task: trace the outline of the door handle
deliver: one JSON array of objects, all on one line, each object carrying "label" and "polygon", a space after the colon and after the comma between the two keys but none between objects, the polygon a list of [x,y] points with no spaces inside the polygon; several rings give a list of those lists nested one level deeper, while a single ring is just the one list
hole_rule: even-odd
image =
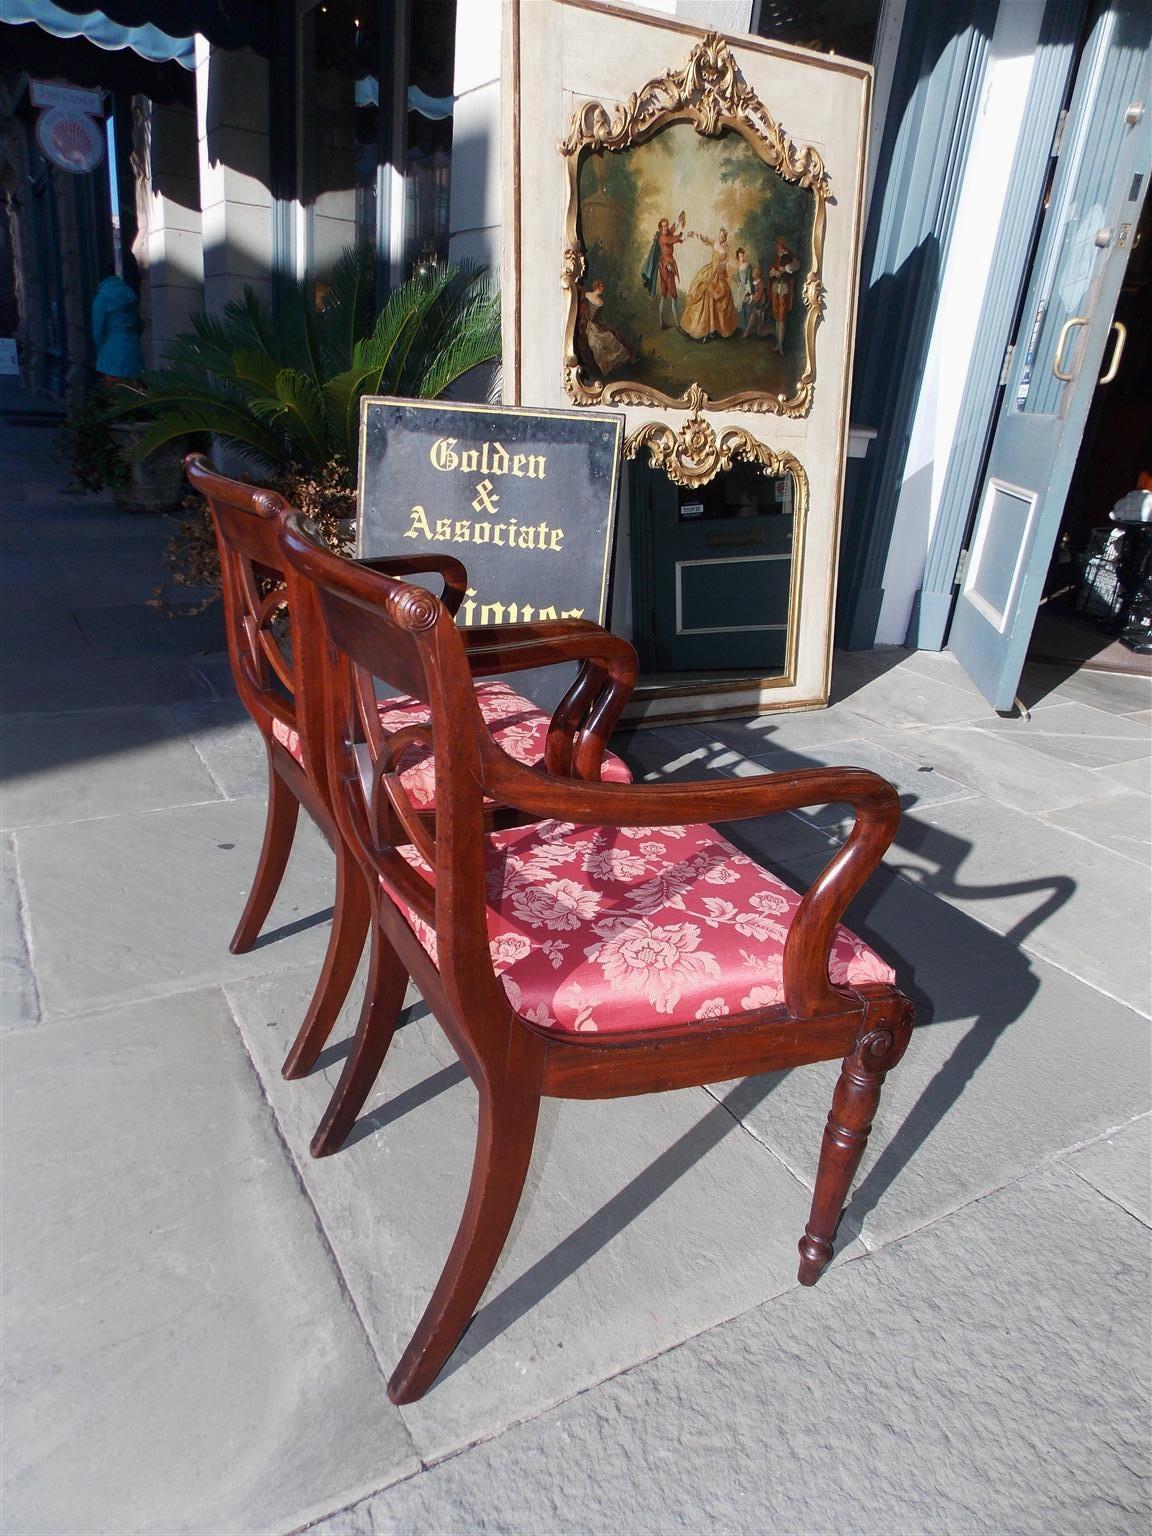
[{"label": "door handle", "polygon": [[1073,373],[1063,371],[1061,366],[1064,348],[1068,337],[1074,328],[1084,326],[1088,323],[1086,317],[1073,317],[1065,322],[1060,333],[1052,366],[1052,370],[1055,377],[1064,382],[1070,382],[1073,378]]},{"label": "door handle", "polygon": [[1098,384],[1102,385],[1110,383],[1116,377],[1124,351],[1127,337],[1127,327],[1121,322],[1115,321],[1112,328],[1116,335],[1114,349],[1110,363],[1105,372],[1098,380]]}]

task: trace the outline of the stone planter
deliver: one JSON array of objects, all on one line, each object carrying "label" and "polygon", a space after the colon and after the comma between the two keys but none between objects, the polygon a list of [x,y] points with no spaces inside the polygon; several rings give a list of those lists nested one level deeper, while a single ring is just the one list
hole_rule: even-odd
[{"label": "stone planter", "polygon": [[120,509],[132,512],[165,512],[178,505],[184,490],[183,458],[187,450],[187,443],[182,439],[165,444],[142,460],[133,457],[138,442],[148,425],[144,423],[118,422],[109,425],[108,430],[120,450],[130,477],[127,490],[113,492],[113,500]]}]

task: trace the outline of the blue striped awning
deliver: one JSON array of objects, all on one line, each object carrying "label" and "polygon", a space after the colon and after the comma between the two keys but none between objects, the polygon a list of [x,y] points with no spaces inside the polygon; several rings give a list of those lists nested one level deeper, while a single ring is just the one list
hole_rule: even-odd
[{"label": "blue striped awning", "polygon": [[128,48],[150,62],[159,64],[173,62],[190,71],[195,68],[195,37],[172,37],[151,23],[139,26],[126,26],[112,21],[100,10],[74,14],[49,0],[3,0],[2,19],[7,24],[34,24],[58,38],[66,39],[81,38],[108,52]]}]

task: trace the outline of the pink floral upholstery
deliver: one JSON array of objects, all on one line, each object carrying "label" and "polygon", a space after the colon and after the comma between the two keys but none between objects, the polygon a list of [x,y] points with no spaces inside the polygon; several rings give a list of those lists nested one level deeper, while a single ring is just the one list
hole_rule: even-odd
[{"label": "pink floral upholstery", "polygon": [[[783,947],[800,895],[739,851],[711,826],[616,828],[549,822],[490,834],[486,843],[488,922],[492,962],[513,1008],[525,1019],[563,1032],[652,1030],[694,1019],[709,1020],[783,1003]],[[894,971],[854,934],[839,927],[828,971],[833,984],[893,983]],[[408,908],[401,909],[430,957],[436,957],[436,933]],[[431,873],[417,850],[399,850],[415,868]]]},{"label": "pink floral upholstery", "polygon": [[[550,717],[502,682],[478,683],[476,693],[481,712],[497,743],[518,762],[533,766],[543,758]],[[401,782],[414,805],[421,810],[431,809],[435,803],[435,780],[432,750],[413,745],[401,759]],[[381,701],[379,712],[382,730],[391,733],[411,725],[427,723],[430,714],[426,705],[406,696]],[[600,775],[607,782],[630,783],[633,777],[626,763],[613,753],[605,752]],[[273,734],[299,762],[301,758],[298,733],[278,720],[273,722]]]}]

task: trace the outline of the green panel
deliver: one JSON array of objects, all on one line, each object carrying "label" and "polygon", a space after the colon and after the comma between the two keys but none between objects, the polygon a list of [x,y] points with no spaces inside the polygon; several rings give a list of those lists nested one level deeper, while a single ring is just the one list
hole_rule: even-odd
[{"label": "green panel", "polygon": [[787,627],[792,560],[787,556],[757,555],[731,557],[718,556],[708,560],[679,562],[677,567],[679,635],[724,634]]}]

